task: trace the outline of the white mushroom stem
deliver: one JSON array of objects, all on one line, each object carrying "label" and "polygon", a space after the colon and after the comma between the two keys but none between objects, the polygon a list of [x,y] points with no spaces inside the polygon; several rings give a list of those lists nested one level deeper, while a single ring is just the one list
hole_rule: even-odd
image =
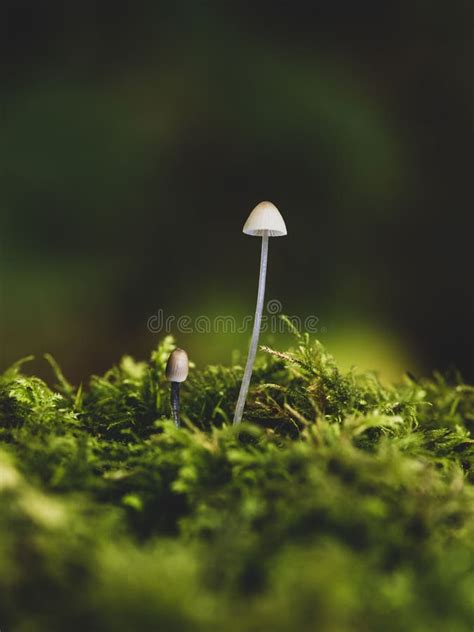
[{"label": "white mushroom stem", "polygon": [[262,242],[260,266],[257,302],[253,329],[251,341],[248,355],[243,378],[236,406],[233,422],[234,425],[239,424],[241,421],[250,383],[253,367],[255,360],[260,332],[263,308],[265,292],[266,277],[268,254],[268,247],[269,233],[267,229],[262,232]]}]

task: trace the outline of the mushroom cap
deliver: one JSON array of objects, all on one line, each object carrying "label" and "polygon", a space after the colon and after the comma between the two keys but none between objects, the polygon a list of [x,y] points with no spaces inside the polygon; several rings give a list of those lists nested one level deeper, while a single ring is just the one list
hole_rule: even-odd
[{"label": "mushroom cap", "polygon": [[243,232],[248,235],[255,236],[263,236],[265,230],[270,237],[275,237],[288,235],[285,223],[278,209],[270,201],[262,201],[251,212],[243,228]]},{"label": "mushroom cap", "polygon": [[183,349],[177,348],[170,354],[167,362],[165,374],[168,381],[173,382],[184,382],[188,376],[189,368],[189,362],[187,353]]}]

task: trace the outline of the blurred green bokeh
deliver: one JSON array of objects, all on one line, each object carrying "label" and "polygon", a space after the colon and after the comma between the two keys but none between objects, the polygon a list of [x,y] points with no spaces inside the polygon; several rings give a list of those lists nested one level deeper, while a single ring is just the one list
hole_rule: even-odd
[{"label": "blurred green bokeh", "polygon": [[[2,259],[1,364],[6,364],[25,354],[52,352],[74,381],[91,372],[101,372],[126,351],[142,358],[158,337],[147,329],[147,320],[161,308],[166,315],[243,315],[253,314],[260,243],[241,234],[241,227],[254,204],[268,198],[280,208],[288,224],[288,238],[271,241],[268,298],[279,300],[286,314],[318,316],[318,335],[343,365],[378,368],[386,378],[397,379],[404,370],[423,371],[456,365],[468,380],[474,377],[472,250],[472,106],[471,6],[463,0],[450,3],[340,4],[316,8],[312,3],[207,3],[117,2],[113,4],[2,2],[3,109],[1,121]],[[234,348],[245,354],[248,333],[174,334],[198,364],[229,361]]]}]

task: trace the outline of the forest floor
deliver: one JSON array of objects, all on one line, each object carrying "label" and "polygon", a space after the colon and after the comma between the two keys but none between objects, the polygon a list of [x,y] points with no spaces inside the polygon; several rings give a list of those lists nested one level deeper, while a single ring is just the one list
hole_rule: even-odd
[{"label": "forest floor", "polygon": [[374,374],[342,373],[319,343],[295,331],[295,346],[286,353],[263,348],[253,377],[243,424],[233,428],[231,422],[243,367],[210,366],[203,370],[192,369],[182,388],[182,427],[176,428],[169,418],[169,388],[163,369],[175,342],[167,337],[145,363],[125,356],[119,365],[81,387],[71,386],[51,357],[55,387],[27,374],[27,362],[18,363],[0,376],[0,631],[5,632],[123,631],[336,632],[471,632],[474,628],[474,389],[457,376],[407,377],[397,386],[384,386]]}]

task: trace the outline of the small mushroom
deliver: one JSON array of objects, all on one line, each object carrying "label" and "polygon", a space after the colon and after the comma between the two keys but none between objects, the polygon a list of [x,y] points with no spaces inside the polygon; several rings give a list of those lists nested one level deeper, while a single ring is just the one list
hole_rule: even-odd
[{"label": "small mushroom", "polygon": [[170,383],[170,398],[172,417],[177,427],[180,427],[180,383],[185,381],[188,375],[189,369],[189,362],[187,354],[183,349],[177,348],[170,354],[167,362],[165,374],[167,379]]},{"label": "small mushroom", "polygon": [[254,363],[256,355],[261,323],[265,291],[265,287],[268,253],[268,237],[286,236],[287,232],[285,223],[278,209],[271,202],[265,201],[258,204],[250,214],[243,228],[243,232],[248,235],[262,237],[260,268],[257,301],[254,323],[251,341],[243,378],[237,402],[233,421],[234,425],[239,424],[241,421],[252,373]]}]

